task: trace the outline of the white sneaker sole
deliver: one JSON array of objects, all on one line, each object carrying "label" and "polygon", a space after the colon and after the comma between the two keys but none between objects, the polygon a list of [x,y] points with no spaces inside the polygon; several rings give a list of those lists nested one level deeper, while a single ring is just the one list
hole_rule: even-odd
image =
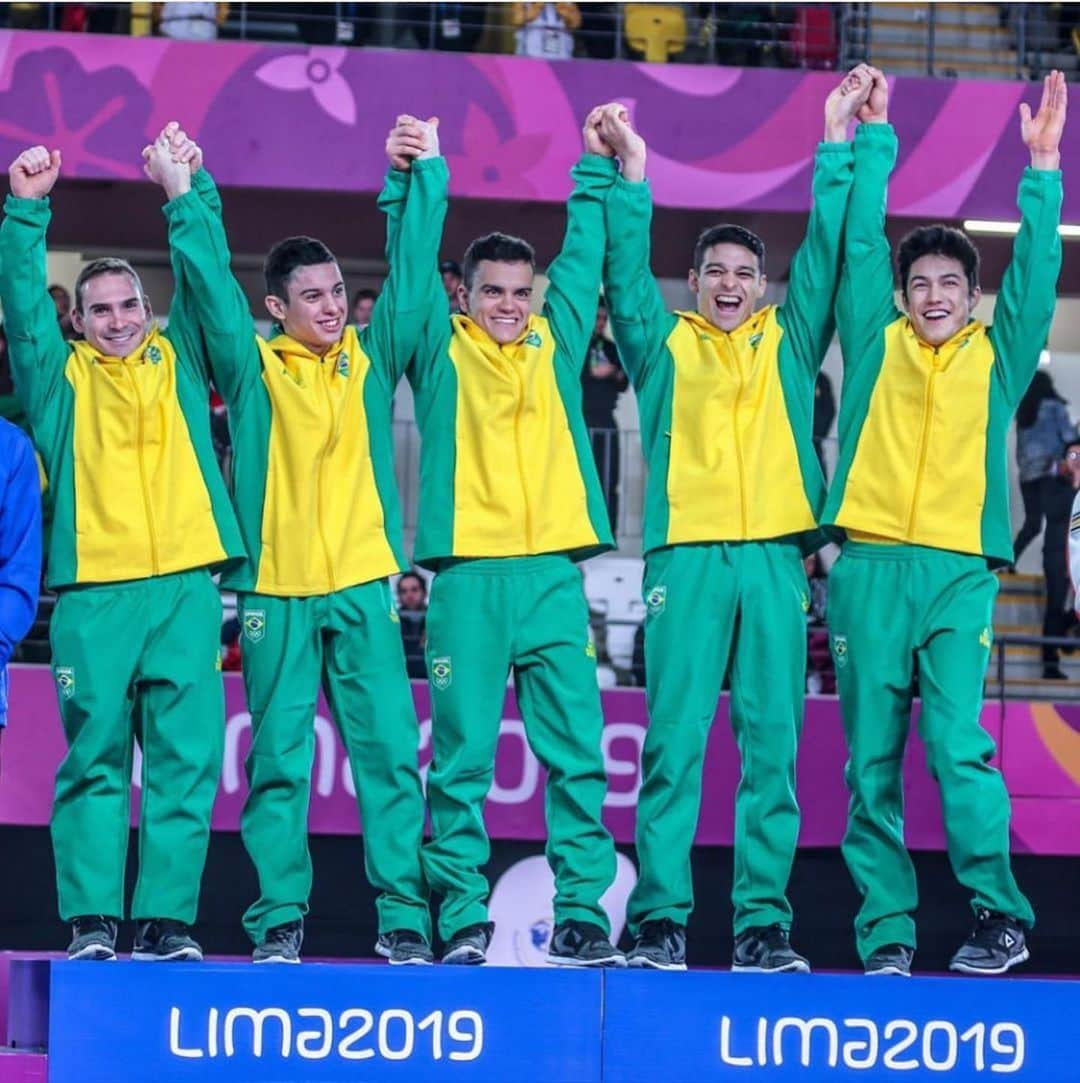
[{"label": "white sneaker sole", "polygon": [[441,962],[446,965],[467,966],[482,966],[487,964],[486,954],[473,947],[461,947],[443,956]]},{"label": "white sneaker sole", "polygon": [[253,965],[270,964],[299,965],[301,961],[299,958],[289,958],[279,955],[256,959],[252,959]]},{"label": "white sneaker sole", "polygon": [[627,956],[627,966],[631,968],[642,969],[653,969],[667,971],[686,971],[688,968],[686,963],[660,963],[642,956]]},{"label": "white sneaker sole", "polygon": [[906,971],[896,966],[887,966],[870,970],[864,972],[864,976],[870,977],[885,976],[891,976],[907,978],[911,977],[910,971]]},{"label": "white sneaker sole", "polygon": [[177,951],[163,955],[146,951],[133,951],[131,957],[133,961],[160,962],[203,962],[203,955],[200,950],[193,948],[184,948]]},{"label": "white sneaker sole", "polygon": [[794,961],[779,967],[771,968],[732,964],[731,973],[763,973],[767,974],[788,973],[810,973],[811,969],[808,963],[801,961]]},{"label": "white sneaker sole", "polygon": [[402,959],[394,959],[390,950],[377,942],[374,949],[376,955],[385,959],[391,966],[416,965],[433,965],[434,959],[428,959],[417,957]]},{"label": "white sneaker sole", "polygon": [[1029,960],[1030,954],[1026,948],[1017,955],[1011,958],[1002,966],[998,968],[978,968],[969,966],[963,963],[950,962],[949,970],[975,976],[991,976],[1004,974],[1013,967]]},{"label": "white sneaker sole", "polygon": [[99,944],[92,944],[73,954],[68,955],[69,961],[118,961],[115,951]]},{"label": "white sneaker sole", "polygon": [[621,953],[613,954],[596,960],[586,960],[556,955],[549,952],[545,958],[548,965],[582,968],[625,968],[628,964],[625,956]]}]

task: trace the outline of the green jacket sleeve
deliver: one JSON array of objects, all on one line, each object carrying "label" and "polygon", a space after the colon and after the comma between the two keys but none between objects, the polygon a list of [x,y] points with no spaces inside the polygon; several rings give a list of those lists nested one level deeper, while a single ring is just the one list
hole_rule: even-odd
[{"label": "green jacket sleeve", "polygon": [[661,355],[676,318],[668,312],[650,267],[652,200],[648,181],[629,182],[619,176],[606,201],[607,246],[603,274],[604,288],[614,335],[620,358],[634,386],[640,388],[645,382],[651,368]]},{"label": "green jacket sleeve", "polygon": [[425,319],[431,309],[433,277],[437,280],[438,257],[446,211],[449,176],[445,158],[437,157],[414,161],[405,182],[396,170],[389,170],[378,204],[387,216],[387,258],[389,273],[373,310],[371,322],[361,333],[361,342],[391,394],[417,351]]},{"label": "green jacket sleeve", "polygon": [[47,290],[46,230],[51,217],[48,199],[23,199],[8,194],[5,203],[5,216],[0,228],[0,295],[13,379],[31,425],[36,426],[45,416],[60,387],[70,348],[64,340],[58,324],[55,305]]},{"label": "green jacket sleeve", "polygon": [[794,356],[801,370],[815,378],[822,364],[835,328],[834,314],[841,267],[845,217],[853,178],[853,151],[850,143],[822,143],[817,148],[812,183],[812,204],[805,237],[796,252],[791,266],[787,296],[778,313],[779,321],[792,342]]},{"label": "green jacket sleeve", "polygon": [[837,299],[836,314],[845,370],[852,368],[871,353],[879,332],[900,316],[895,303],[891,248],[885,230],[887,183],[896,161],[898,146],[895,130],[888,124],[860,124],[856,131],[854,143],[854,174],[844,229],[844,263]]},{"label": "green jacket sleeve", "polygon": [[260,359],[254,342],[255,330],[247,300],[230,269],[230,254],[222,220],[203,199],[199,190],[193,187],[190,191],[168,202],[163,209],[169,225],[170,250],[181,301],[181,316],[189,315],[197,322],[214,382],[229,409],[239,409],[247,393],[260,379]]},{"label": "green jacket sleeve", "polygon": [[990,336],[994,347],[996,375],[1002,382],[1007,402],[1015,408],[1035,373],[1040,353],[1046,343],[1056,303],[1056,285],[1062,262],[1062,243],[1058,231],[1063,195],[1061,170],[1037,170],[1028,166],[1021,179],[1017,197],[1022,222],[1014,243],[1012,258],[1005,272],[996,303]]},{"label": "green jacket sleeve", "polygon": [[549,282],[542,313],[548,319],[558,348],[557,357],[579,377],[595,324],[605,249],[605,221],[604,204],[618,172],[614,159],[585,153],[570,173],[576,184],[567,203],[567,227],[561,251],[548,267]]}]

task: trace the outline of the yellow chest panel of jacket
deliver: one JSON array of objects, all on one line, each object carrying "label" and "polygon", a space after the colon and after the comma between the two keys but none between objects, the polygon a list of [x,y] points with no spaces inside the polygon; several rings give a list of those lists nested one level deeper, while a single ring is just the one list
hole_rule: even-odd
[{"label": "yellow chest panel of jacket", "polygon": [[384,509],[376,485],[363,392],[371,362],[359,344],[355,329],[348,328],[341,344],[320,358],[284,334],[268,342],[256,337],[262,361],[262,379],[271,403],[271,423],[261,533],[261,550],[255,590],[261,593],[296,596],[320,595],[397,572],[397,561],[386,537]]},{"label": "yellow chest panel of jacket", "polygon": [[867,534],[900,542],[974,553],[981,553],[981,518],[986,495],[986,439],[991,378],[995,355],[985,326],[974,321],[937,349],[919,340],[906,316],[885,328],[884,354],[835,521],[854,535]]},{"label": "yellow chest panel of jacket", "polygon": [[449,354],[457,376],[456,446],[453,543],[454,555],[484,557],[525,555],[568,550],[598,544],[587,510],[587,493],[555,372],[555,342],[546,318],[533,315],[523,338],[502,348],[466,317],[454,316]]},{"label": "yellow chest panel of jacket", "polygon": [[101,357],[86,341],[75,342],[64,373],[74,392],[73,443],[77,582],[112,582],[160,575],[222,561],[226,556],[212,512],[211,503],[177,394],[177,358],[169,341],[154,330],[134,353],[124,358]]},{"label": "yellow chest panel of jacket", "polygon": [[780,342],[783,334],[773,305],[760,310],[732,333],[723,332],[696,313],[683,312],[666,342],[674,364],[667,491],[669,509],[668,544],[773,538],[813,529],[817,524],[804,488],[794,436],[787,411],[779,371]]}]

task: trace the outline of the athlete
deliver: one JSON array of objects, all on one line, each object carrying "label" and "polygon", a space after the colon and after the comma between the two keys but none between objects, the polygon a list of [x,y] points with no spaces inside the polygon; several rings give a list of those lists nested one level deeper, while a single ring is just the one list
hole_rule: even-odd
[{"label": "athlete", "polygon": [[51,824],[61,917],[73,924],[70,959],[115,959],[117,925],[123,914],[134,737],[142,749],[139,873],[130,911],[136,925],[133,959],[200,960],[202,951],[192,936],[223,749],[224,700],[218,649],[222,603],[209,571],[228,567],[244,556],[241,538],[213,453],[198,330],[178,313],[162,333],[135,270],[115,257],[90,262],[76,278],[72,325],[79,338],[65,342],[47,286],[45,236],[50,217],[49,196],[61,170],[61,153],[38,146],[20,153],[9,169],[11,189],[0,231],[0,290],[14,379],[48,477],[46,496],[53,514],[47,583],[58,595],[50,629],[55,680],[68,751],[58,770]]},{"label": "athlete", "polygon": [[379,203],[393,221],[389,251],[392,269],[367,326],[359,331],[346,323],[347,293],[333,252],[312,237],[291,237],[275,245],[266,259],[267,308],[279,329],[268,341],[257,335],[245,296],[229,270],[230,257],[214,184],[201,164],[201,150],[174,124],[145,152],[169,198],[166,211],[183,299],[198,319],[214,381],[226,402],[235,457],[234,500],[250,558],[222,581],[238,593],[244,680],[253,726],[247,765],[250,791],[241,820],[242,838],[259,874],[260,896],[244,915],[256,962],[298,963],[312,880],[307,828],[317,695],[323,686],[349,756],[363,826],[366,875],[379,892],[377,952],[394,964],[431,963],[429,908],[420,857],[424,807],[417,765],[418,728],[388,576],[406,569],[394,476],[390,403],[426,312],[430,268],[436,265],[446,203],[447,169],[438,152],[436,126],[402,116],[386,143],[392,164]]},{"label": "athlete", "polygon": [[529,743],[546,770],[547,855],[555,876],[554,922],[548,958],[551,963],[584,966],[621,966],[625,960],[609,941],[610,925],[599,898],[615,878],[615,849],[600,816],[606,785],[601,747],[602,715],[582,581],[574,561],[613,547],[611,532],[582,411],[580,367],[594,324],[604,246],[603,204],[615,178],[615,164],[598,135],[595,110],[584,127],[585,153],[574,169],[566,236],[561,252],[550,266],[542,315],[530,314],[535,258],[530,244],[498,232],[476,239],[466,250],[458,296],[461,314],[446,319],[442,286],[431,263],[429,318],[410,372],[422,441],[417,561],[436,570],[428,614],[426,652],[432,699],[433,760],[426,787],[434,834],[424,850],[424,867],[433,890],[444,897],[439,920],[444,963],[484,963],[493,928],[487,916],[488,881],[480,870],[491,854],[482,809],[491,784],[507,674],[512,671]]},{"label": "athlete", "polygon": [[940,787],[950,861],[957,879],[972,893],[975,929],[951,959],[951,969],[974,974],[1000,974],[1029,957],[1025,937],[1034,920],[1031,906],[1016,884],[1009,861],[1009,798],[1001,776],[990,763],[996,748],[979,722],[997,582],[988,566],[1013,564],[1005,438],[1013,414],[1034,373],[1052,321],[1062,251],[1057,230],[1062,199],[1059,146],[1066,115],[1066,83],[1058,71],[1046,77],[1038,113],[1021,104],[1021,134],[1032,159],[1018,186],[1021,224],[989,327],[972,317],[980,296],[977,251],[964,232],[939,225],[917,228],[901,242],[896,259],[903,311],[896,310],[891,254],[884,227],[887,181],[897,156],[897,136],[887,121],[888,84],[878,70],[855,137],[855,174],[845,228],[844,270],[836,311],[845,369],[839,424],[840,454],[823,521],[847,537],[830,579],[828,623],[850,756],[846,774],[851,796],[843,853],[863,901],[854,926],[866,974],[909,974],[915,946],[916,879],[903,837],[902,759],[910,722],[915,675],[922,695],[918,722],[932,774]]},{"label": "athlete", "polygon": [[817,518],[826,494],[812,429],[815,381],[834,330],[833,308],[841,257],[841,228],[852,178],[852,152],[846,129],[871,88],[869,71],[861,66],[847,75],[825,102],[825,134],[814,161],[813,204],[805,239],[794,257],[785,301],[757,309],[766,289],[763,242],[740,225],[715,225],[700,234],[688,279],[697,310],[668,313],[649,267],[651,198],[645,175],[646,146],[619,109],[605,110],[600,131],[623,164],[608,204],[608,249],[604,277],[616,342],[637,395],[649,473],[644,524],[646,693],[649,711],[635,839],[641,872],[628,904],[632,967],[686,969],[686,925],[693,906],[690,853],[700,808],[704,753],[725,673],[731,669],[731,718],[743,766],[735,802],[734,971],[807,971],[810,965],[789,943],[792,908],[785,896],[800,827],[794,773],[805,689],[805,613],[810,602],[802,556],[818,546]]}]

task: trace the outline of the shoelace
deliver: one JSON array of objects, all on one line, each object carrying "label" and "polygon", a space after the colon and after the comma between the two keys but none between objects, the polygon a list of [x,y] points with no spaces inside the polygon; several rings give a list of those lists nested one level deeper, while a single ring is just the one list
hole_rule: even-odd
[{"label": "shoelace", "polygon": [[1004,932],[1007,932],[1010,922],[1007,916],[989,911],[982,910],[977,913],[977,925],[970,938],[973,945],[977,946],[985,950],[994,950],[1001,946]]}]

